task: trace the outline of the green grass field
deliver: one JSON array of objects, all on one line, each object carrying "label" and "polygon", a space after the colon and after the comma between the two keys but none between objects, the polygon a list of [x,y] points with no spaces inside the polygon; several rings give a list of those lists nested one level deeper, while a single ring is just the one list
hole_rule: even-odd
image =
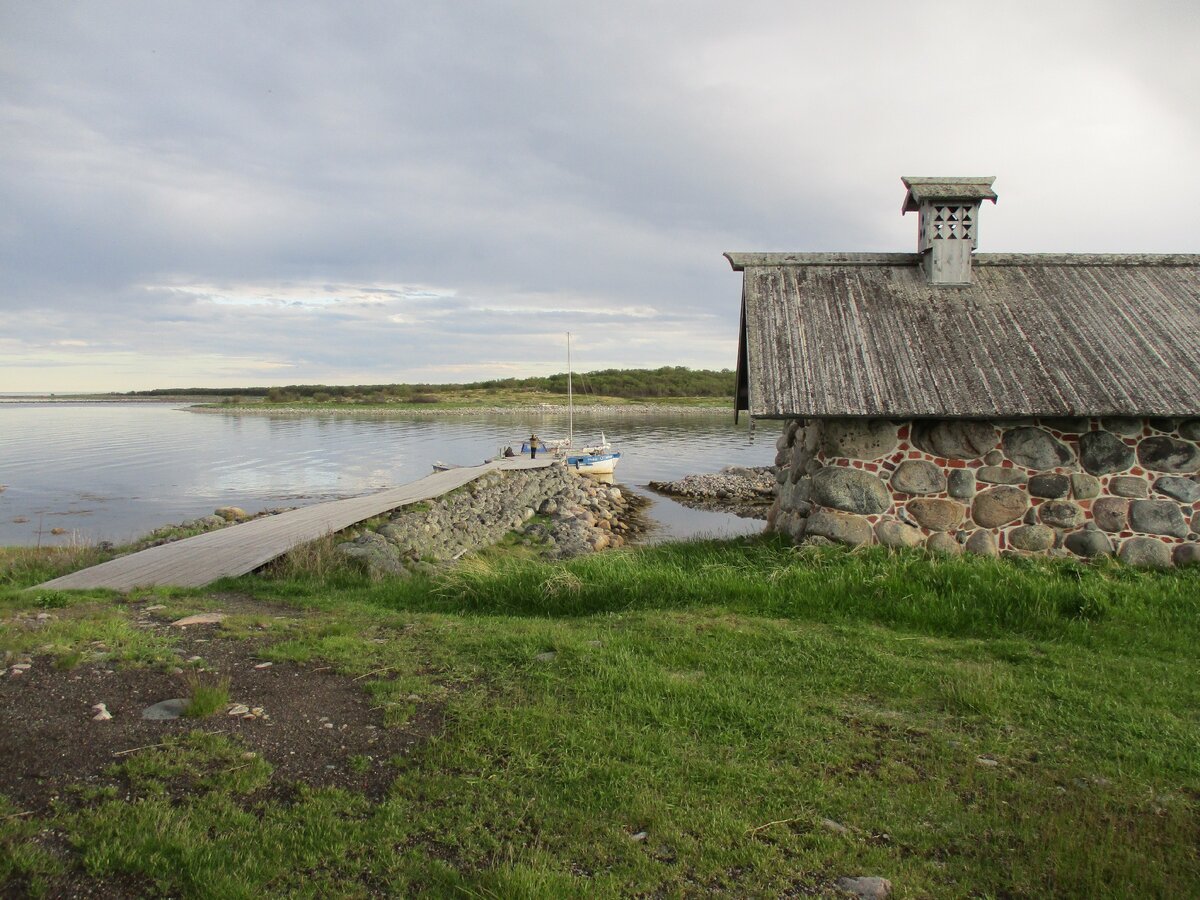
[{"label": "green grass field", "polygon": [[[269,759],[243,764],[236,741],[202,734],[117,760],[109,774],[122,790],[64,799],[46,816],[0,806],[0,885],[31,892],[53,888],[70,871],[132,882],[159,894],[206,897],[423,895],[456,897],[729,896],[832,896],[838,876],[877,875],[892,880],[895,897],[1184,897],[1200,895],[1200,665],[1200,572],[1143,572],[1116,565],[796,549],[772,539],[662,545],[557,564],[487,553],[439,577],[380,582],[350,568],[294,565],[196,590],[152,594],[173,615],[217,607],[230,594],[305,612],[266,652],[270,660],[336,667],[372,694],[394,728],[435,702],[445,718],[435,737],[394,761],[394,783],[381,803],[334,789],[305,789],[286,802],[271,798]],[[166,650],[138,633],[126,597],[26,593],[18,589],[74,563],[39,563],[13,553],[1,560],[0,622],[41,607],[74,611],[43,652],[85,666],[102,634],[105,666],[156,665]],[[165,794],[154,785],[184,764],[217,773],[183,796]],[[0,626],[0,650],[38,652],[20,628]],[[221,639],[237,642],[253,633],[248,619],[234,617],[222,626]]]}]

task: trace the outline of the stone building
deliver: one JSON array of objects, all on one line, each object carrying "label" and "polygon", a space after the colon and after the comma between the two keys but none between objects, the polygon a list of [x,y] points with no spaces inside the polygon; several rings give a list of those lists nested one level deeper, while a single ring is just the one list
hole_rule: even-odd
[{"label": "stone building", "polygon": [[1086,557],[1115,554],[1132,563],[1159,567],[1200,561],[1200,255],[976,254],[982,202],[996,200],[991,178],[906,178],[903,211],[920,214],[917,253],[728,253],[733,269],[744,273],[735,406],[755,418],[785,420],[776,460],[778,491],[768,526],[797,538],[993,555],[1007,552]]}]

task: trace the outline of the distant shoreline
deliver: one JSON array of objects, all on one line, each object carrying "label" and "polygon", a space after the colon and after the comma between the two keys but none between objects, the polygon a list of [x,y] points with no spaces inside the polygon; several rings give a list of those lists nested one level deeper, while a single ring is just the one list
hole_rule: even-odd
[{"label": "distant shoreline", "polygon": [[[254,406],[197,405],[189,406],[186,411],[199,413],[302,416],[313,415],[398,416],[427,418],[462,417],[481,414],[496,415],[519,415],[566,414],[569,408],[564,404],[442,407],[424,408],[409,406],[361,406],[332,404],[324,407],[310,406]],[[712,406],[632,403],[628,404],[595,404],[576,406],[574,411],[577,416],[592,414],[608,414],[638,416],[659,415],[684,415],[707,416],[732,413],[731,406],[719,405]]]}]

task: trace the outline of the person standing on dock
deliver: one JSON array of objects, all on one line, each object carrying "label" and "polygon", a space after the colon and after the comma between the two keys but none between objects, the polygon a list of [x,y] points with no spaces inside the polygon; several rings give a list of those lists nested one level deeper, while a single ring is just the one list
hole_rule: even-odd
[{"label": "person standing on dock", "polygon": [[539,441],[535,434],[531,434],[528,442],[529,444],[531,461],[532,460],[536,459],[536,455],[539,444]]}]

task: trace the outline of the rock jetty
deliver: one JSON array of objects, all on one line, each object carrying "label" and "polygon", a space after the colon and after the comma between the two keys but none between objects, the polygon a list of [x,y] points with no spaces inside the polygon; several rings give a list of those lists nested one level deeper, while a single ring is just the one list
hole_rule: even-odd
[{"label": "rock jetty", "polygon": [[507,539],[527,544],[551,558],[567,558],[619,546],[646,528],[639,512],[647,502],[631,492],[574,473],[561,464],[542,469],[493,472],[439,498],[402,507],[379,527],[351,529],[351,538],[337,546],[341,553],[361,559],[376,573],[402,576],[414,572],[429,573],[467,553],[489,547]]},{"label": "rock jetty", "polygon": [[747,467],[729,466],[717,473],[688,475],[681,479],[667,482],[653,481],[649,483],[650,489],[671,497],[688,506],[709,510],[730,512],[746,518],[765,519],[775,498],[776,480],[772,467]]}]

